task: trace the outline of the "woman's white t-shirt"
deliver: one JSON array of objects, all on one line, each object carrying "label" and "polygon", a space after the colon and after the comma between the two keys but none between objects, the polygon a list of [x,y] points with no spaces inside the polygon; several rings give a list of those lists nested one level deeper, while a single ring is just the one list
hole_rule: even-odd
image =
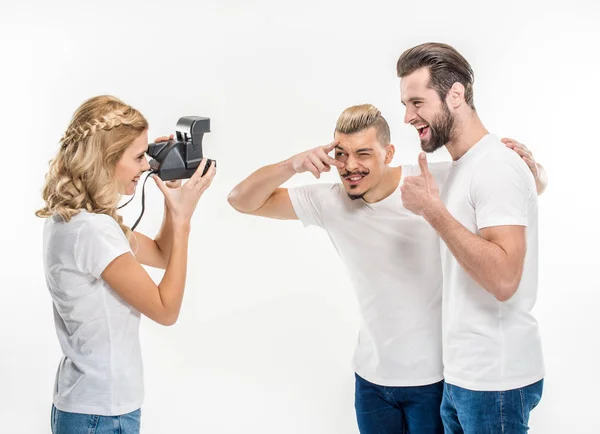
[{"label": "woman's white t-shirt", "polygon": [[57,370],[54,392],[54,405],[61,411],[109,416],[129,413],[140,408],[143,400],[143,372],[139,336],[140,313],[119,297],[101,277],[102,271],[116,258],[131,251],[128,241],[118,223],[108,215],[91,213],[83,210],[66,223],[58,214],[47,219],[44,228],[43,253],[46,282],[52,298],[56,331],[64,355]]}]

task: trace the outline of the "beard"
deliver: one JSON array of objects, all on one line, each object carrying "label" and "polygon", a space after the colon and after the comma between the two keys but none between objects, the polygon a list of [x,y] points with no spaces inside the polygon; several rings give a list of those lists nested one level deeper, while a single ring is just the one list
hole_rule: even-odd
[{"label": "beard", "polygon": [[455,117],[449,110],[445,103],[442,103],[442,109],[440,113],[436,115],[432,122],[429,124],[431,136],[428,141],[421,140],[421,147],[424,152],[431,153],[450,142],[455,124]]},{"label": "beard", "polygon": [[[365,170],[363,171],[355,171],[351,173],[349,172],[342,173],[339,175],[343,178],[349,177],[350,176],[359,174],[365,177],[370,174],[370,170]],[[361,199],[368,193],[369,189],[368,189],[362,193],[356,194],[349,193],[346,189],[346,192],[348,196],[351,200],[356,200]],[[352,186],[349,188],[352,189]]]},{"label": "beard", "polygon": [[353,194],[347,193],[347,194],[350,199],[354,201],[354,200],[363,199],[363,198],[367,192],[367,191],[361,194]]}]

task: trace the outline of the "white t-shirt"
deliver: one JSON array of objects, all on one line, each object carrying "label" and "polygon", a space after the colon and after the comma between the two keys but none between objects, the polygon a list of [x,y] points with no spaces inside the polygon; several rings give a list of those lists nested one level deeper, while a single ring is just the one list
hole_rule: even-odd
[{"label": "white t-shirt", "polygon": [[544,366],[537,322],[530,312],[536,302],[538,279],[538,224],[537,192],[532,174],[518,154],[508,148],[495,136],[488,134],[453,164],[441,196],[449,211],[465,228],[476,234],[485,227],[511,225],[526,226],[526,238],[527,248],[522,277],[518,290],[510,300],[502,303],[472,279],[456,260],[442,240],[441,253],[444,281],[443,300],[443,332],[445,379],[448,383],[472,390],[485,391],[502,391],[526,386],[542,379],[544,375]]},{"label": "white t-shirt", "polygon": [[141,407],[144,393],[142,363],[139,336],[140,313],[121,299],[100,276],[106,266],[120,255],[131,251],[127,239],[116,221],[107,215],[90,213],[83,210],[66,223],[57,215],[47,219],[44,228],[44,266],[47,285],[52,298],[57,335],[64,355],[59,365],[56,377],[54,393],[54,405],[61,411],[109,416],[128,413]]},{"label": "white t-shirt", "polygon": [[[399,188],[378,203],[368,204],[363,199],[350,200],[341,184],[318,184],[289,189],[289,195],[297,216],[305,226],[314,225],[321,227],[327,232],[345,265],[356,292],[362,321],[352,367],[358,375],[373,383],[386,386],[417,386],[435,383],[443,379],[441,336],[441,273],[439,239],[435,232],[423,218],[414,214],[403,207]],[[441,184],[449,171],[450,163],[433,163],[430,170]],[[402,177],[420,174],[419,166],[403,166]]]}]

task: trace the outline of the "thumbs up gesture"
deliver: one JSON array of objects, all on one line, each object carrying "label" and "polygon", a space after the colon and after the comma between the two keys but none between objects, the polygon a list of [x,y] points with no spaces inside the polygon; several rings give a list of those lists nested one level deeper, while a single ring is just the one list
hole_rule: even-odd
[{"label": "thumbs up gesture", "polygon": [[425,213],[435,209],[436,207],[443,206],[439,194],[439,190],[435,180],[429,169],[425,153],[423,151],[419,156],[419,164],[421,171],[421,175],[406,177],[401,188],[401,195],[404,207],[415,214],[423,216]]}]

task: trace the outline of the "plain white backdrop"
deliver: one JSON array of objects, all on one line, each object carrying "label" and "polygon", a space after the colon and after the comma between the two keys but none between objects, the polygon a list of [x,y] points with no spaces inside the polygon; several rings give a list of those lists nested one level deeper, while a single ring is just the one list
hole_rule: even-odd
[{"label": "plain white backdrop", "polygon": [[[210,116],[213,130],[204,137],[205,154],[219,162],[217,178],[201,200],[193,225],[188,282],[179,323],[166,329],[143,318],[141,328],[146,388],[142,433],[291,433],[336,434],[357,433],[353,405],[354,382],[350,363],[358,329],[357,306],[347,273],[324,232],[303,228],[299,222],[270,221],[238,214],[227,205],[226,196],[233,186],[256,168],[330,141],[337,116],[347,106],[368,102],[380,108],[391,126],[397,162],[416,162],[419,149],[416,131],[404,124],[395,64],[403,50],[425,41],[451,43],[470,61],[475,71],[475,104],[488,130],[526,143],[549,172],[550,185],[540,200],[540,285],[536,314],[541,326],[547,370],[543,401],[530,417],[533,434],[590,434],[599,432],[600,300],[600,246],[598,178],[600,143],[598,139],[600,11],[597,1],[514,1],[492,2],[432,0],[428,2],[311,0],[301,2],[217,0],[169,2],[2,1],[0,8],[0,120],[2,189],[0,287],[0,431],[4,433],[48,433],[54,376],[61,355],[42,269],[42,219],[35,218],[47,165],[74,110],[88,97],[111,93],[142,111],[151,123],[150,138],[173,133],[178,117],[190,115]],[[151,179],[146,186],[147,208],[138,230],[153,236],[160,226],[163,200]],[[130,225],[140,212],[140,193],[123,213]],[[318,182],[305,174],[293,178],[288,185]],[[449,159],[444,149],[429,159]],[[158,282],[162,273],[148,269]],[[336,180],[336,174],[327,174],[324,181]]]}]

